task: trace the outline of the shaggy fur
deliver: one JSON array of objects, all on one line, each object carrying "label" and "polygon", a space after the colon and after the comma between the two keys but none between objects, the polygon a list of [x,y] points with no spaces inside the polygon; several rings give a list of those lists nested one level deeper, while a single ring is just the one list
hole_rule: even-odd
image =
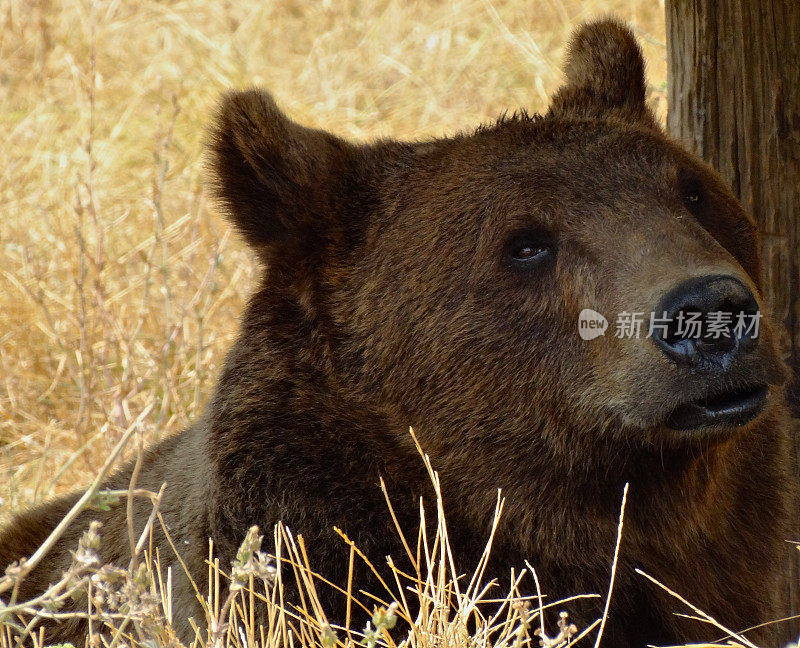
[{"label": "shaggy fur", "polygon": [[[210,141],[215,188],[227,213],[265,265],[264,278],[249,304],[209,406],[200,422],[150,451],[138,484],[156,490],[167,481],[163,514],[189,568],[203,583],[208,536],[213,538],[225,566],[252,523],[267,531],[279,519],[304,536],[313,565],[334,582],[345,584],[348,550],[332,528],[341,527],[377,565],[404,555],[377,483],[384,478],[403,527],[414,533],[420,496],[430,497],[428,479],[407,431],[412,424],[440,475],[454,550],[465,572],[474,566],[489,529],[499,487],[507,502],[490,569],[501,581],[529,560],[550,597],[606,591],[623,484],[631,484],[625,529],[605,645],[624,648],[716,639],[716,630],[672,613],[687,611],[633,572],[637,566],[675,588],[721,622],[739,631],[780,615],[776,596],[789,498],[787,416],[783,404],[785,369],[778,358],[769,322],[763,322],[757,348],[719,376],[687,371],[671,361],[649,340],[613,337],[615,313],[649,312],[670,289],[691,276],[734,275],[760,298],[756,228],[714,171],[664,136],[645,103],[644,63],[633,35],[616,21],[600,21],[580,28],[570,45],[565,80],[545,117],[517,116],[464,135],[428,142],[356,144],[292,123],[261,90],[232,93],[222,101]],[[676,405],[751,382],[771,385],[768,406],[751,424],[729,429],[676,432],[663,424]],[[0,564],[30,555],[74,500],[74,495],[22,515],[0,537]],[[55,579],[94,512],[87,512],[22,587],[21,596],[31,596]],[[128,563],[124,509],[102,513],[105,560]],[[588,306],[608,316],[613,330],[598,340],[582,341],[577,334],[577,314]],[[186,638],[189,615],[202,616],[187,581],[177,579],[173,614]],[[543,262],[521,270],[508,252],[521,240],[545,251]],[[602,599],[574,604],[570,617],[586,625],[602,613]],[[332,590],[319,590],[332,619],[343,619],[344,598]],[[79,625],[53,625],[51,637],[83,644]],[[380,591],[366,567],[356,574],[356,587]],[[110,487],[126,488],[130,465],[110,480]],[[137,502],[136,527],[140,530],[149,511]],[[173,555],[163,537],[156,535],[162,556]]]}]

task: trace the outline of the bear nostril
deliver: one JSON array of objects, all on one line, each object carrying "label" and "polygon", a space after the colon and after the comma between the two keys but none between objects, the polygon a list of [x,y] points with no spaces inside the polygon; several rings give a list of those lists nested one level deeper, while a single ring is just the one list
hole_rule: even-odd
[{"label": "bear nostril", "polygon": [[757,303],[751,291],[736,277],[716,275],[692,278],[677,285],[661,299],[655,311],[667,324],[652,330],[652,339],[665,355],[675,362],[683,365],[728,367],[734,359],[754,346],[757,329],[744,325],[748,320],[759,316]]}]

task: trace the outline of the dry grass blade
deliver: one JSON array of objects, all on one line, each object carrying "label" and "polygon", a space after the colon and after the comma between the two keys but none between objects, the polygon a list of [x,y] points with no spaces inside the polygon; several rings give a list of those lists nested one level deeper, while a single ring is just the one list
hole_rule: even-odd
[{"label": "dry grass blade", "polygon": [[647,579],[691,609],[696,614],[698,618],[712,625],[725,633],[734,639],[737,645],[745,646],[748,648],[759,648],[741,634],[732,631],[698,608],[676,592],[642,570],[637,568],[636,572]]},{"label": "dry grass blade", "polygon": [[616,574],[623,529],[625,508],[626,506],[629,484],[626,483],[624,487],[618,525],[617,534],[611,570],[611,575],[602,617],[597,637],[595,643],[595,648],[599,648],[606,621],[608,617],[615,578]]},{"label": "dry grass blade", "polygon": [[[24,579],[26,575],[30,573],[59,539],[78,515],[87,505],[99,490],[103,482],[110,472],[122,450],[138,428],[144,418],[150,413],[152,406],[144,409],[133,422],[112,451],[91,485],[78,500],[67,514],[54,529],[45,541],[34,554],[20,565],[20,569],[15,571],[13,578],[7,575],[0,579],[0,594],[12,589],[18,581]],[[12,594],[12,605],[15,598]]]}]

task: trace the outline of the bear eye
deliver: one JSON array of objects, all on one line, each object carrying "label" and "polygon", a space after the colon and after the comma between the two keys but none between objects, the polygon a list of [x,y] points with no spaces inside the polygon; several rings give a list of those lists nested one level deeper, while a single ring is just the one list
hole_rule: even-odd
[{"label": "bear eye", "polygon": [[687,206],[692,207],[696,206],[702,202],[702,198],[701,194],[699,190],[695,191],[692,191],[684,195],[684,202]]},{"label": "bear eye", "polygon": [[701,181],[695,175],[688,171],[682,170],[679,174],[679,187],[684,205],[691,210],[698,208],[703,202],[704,198],[704,194]]},{"label": "bear eye", "polygon": [[555,243],[549,234],[541,232],[522,232],[511,237],[506,246],[506,255],[510,265],[520,268],[529,268],[540,265],[552,257],[555,250]]},{"label": "bear eye", "polygon": [[523,244],[514,250],[513,254],[513,258],[518,261],[529,261],[547,253],[548,249],[539,245],[527,244]]}]

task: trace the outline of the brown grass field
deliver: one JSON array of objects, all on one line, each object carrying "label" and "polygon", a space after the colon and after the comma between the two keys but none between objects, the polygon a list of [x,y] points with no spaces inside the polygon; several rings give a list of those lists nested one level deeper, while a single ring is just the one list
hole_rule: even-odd
[{"label": "brown grass field", "polygon": [[[135,0],[0,0],[0,170],[0,523],[13,511],[90,483],[113,447],[132,425],[147,443],[179,430],[200,413],[237,326],[237,317],[258,272],[252,257],[206,197],[202,159],[204,131],[221,91],[255,84],[271,89],[282,106],[297,120],[359,140],[380,137],[423,138],[471,128],[514,109],[543,110],[560,80],[559,63],[568,32],[583,20],[609,12],[629,21],[641,40],[647,60],[654,107],[664,116],[666,67],[663,3],[646,0],[549,0],[355,1],[246,0],[211,2]],[[136,418],[150,404],[153,409],[137,423]]]}]

